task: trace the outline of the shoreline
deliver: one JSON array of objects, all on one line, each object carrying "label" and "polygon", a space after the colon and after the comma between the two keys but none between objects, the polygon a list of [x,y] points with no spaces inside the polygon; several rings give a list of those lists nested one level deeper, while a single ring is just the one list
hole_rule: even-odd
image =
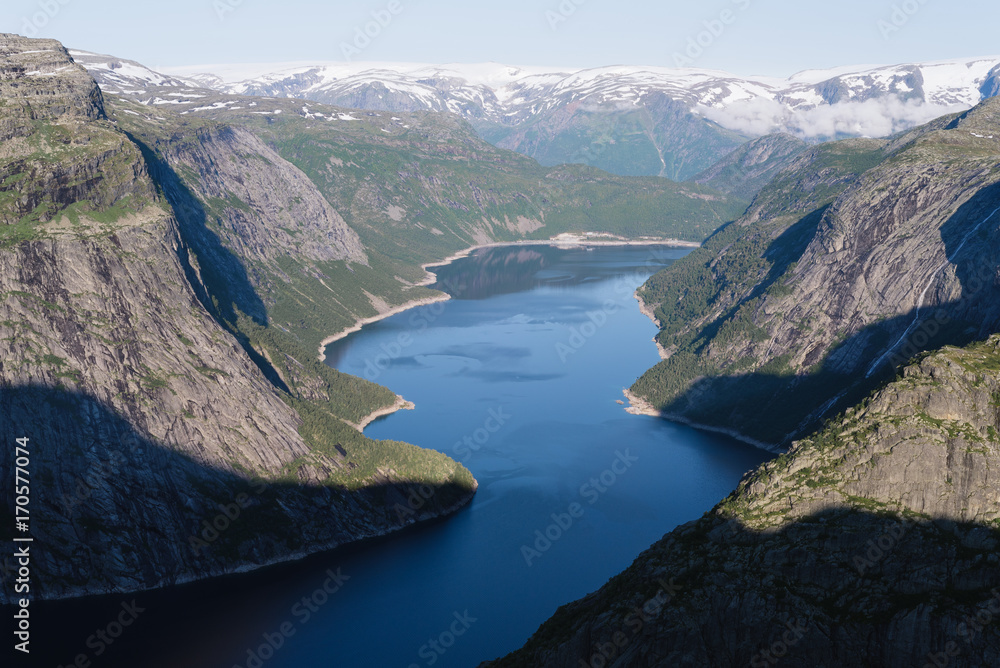
[{"label": "shoreline", "polygon": [[442,260],[422,264],[421,268],[430,274],[419,285],[428,285],[437,280],[428,268],[444,266],[456,260],[466,257],[476,250],[491,248],[525,246],[553,246],[559,248],[572,248],[592,246],[666,246],[678,248],[701,248],[701,243],[670,238],[656,239],[642,239],[590,238],[584,236],[565,234],[554,237],[547,240],[521,240],[509,242],[497,242],[475,245],[453,254]]},{"label": "shoreline", "polygon": [[414,410],[416,405],[397,394],[396,400],[392,405],[381,408],[374,411],[360,420],[357,424],[351,423],[347,423],[362,433],[367,426],[379,418],[389,415],[401,410]]},{"label": "shoreline", "polygon": [[[413,286],[425,287],[434,283],[437,278],[430,268],[445,266],[480,249],[523,246],[553,246],[559,248],[571,248],[593,246],[666,246],[680,248],[699,248],[701,243],[674,239],[612,239],[602,238],[592,239],[575,235],[558,236],[547,240],[522,240],[510,242],[494,242],[472,246],[452,254],[441,260],[425,263],[420,266],[427,275]],[[319,361],[325,362],[325,348],[330,344],[362,329],[364,325],[371,324],[413,308],[450,300],[451,296],[443,292],[438,295],[411,300],[374,315],[359,319],[352,325],[323,339],[319,346]]]},{"label": "shoreline", "polygon": [[[312,548],[308,548],[292,552],[257,563],[246,563],[231,567],[225,567],[202,574],[181,574],[176,579],[138,588],[112,587],[97,591],[73,591],[59,595],[38,599],[38,603],[57,603],[103,596],[117,596],[162,591],[179,587],[203,584],[211,580],[219,580],[225,578],[235,578],[273,567],[301,561],[313,557],[382,538],[388,537],[395,533],[411,529],[425,522],[447,518],[471,504],[478,490],[478,481],[473,478],[473,489],[451,505],[436,512],[422,513],[417,517],[408,518],[401,526],[385,526],[366,531],[362,530],[352,537],[345,540],[321,543]],[[12,600],[10,603],[0,603],[0,608],[15,604]]]},{"label": "shoreline", "polygon": [[725,435],[775,455],[783,454],[787,452],[776,445],[763,442],[744,435],[736,430],[697,423],[682,416],[661,411],[652,406],[649,402],[634,394],[628,388],[623,388],[623,393],[629,404],[624,410],[628,413],[634,415],[644,415],[658,418],[688,426],[698,430]]},{"label": "shoreline", "polygon": [[365,325],[374,323],[410,309],[452,299],[448,294],[442,293],[438,295],[411,300],[374,315],[357,320],[355,324],[323,339],[319,346],[319,360],[325,363],[325,349],[328,345],[362,329]]},{"label": "shoreline", "polygon": [[[654,311],[644,302],[637,289],[633,295],[639,305],[640,312],[651,320],[659,330],[661,328],[661,324],[655,315]],[[652,340],[656,347],[660,357],[661,361],[667,359],[671,356],[666,349],[659,343],[657,336],[654,336]]]}]

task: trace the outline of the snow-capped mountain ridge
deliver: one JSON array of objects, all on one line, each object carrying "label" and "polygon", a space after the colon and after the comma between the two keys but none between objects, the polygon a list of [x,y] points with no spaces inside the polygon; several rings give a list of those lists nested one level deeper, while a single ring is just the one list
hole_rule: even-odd
[{"label": "snow-capped mountain ridge", "polygon": [[[447,64],[348,62],[227,65],[164,68],[164,75],[133,62],[73,50],[72,55],[88,68],[105,70],[104,87],[116,80],[123,89],[156,86],[198,86],[232,94],[303,98],[347,106],[392,111],[450,111],[474,120],[513,126],[561,106],[576,103],[604,106],[641,106],[645,98],[654,94],[665,95],[731,130],[753,135],[784,129],[809,139],[826,138],[822,132],[811,132],[807,121],[787,125],[788,117],[821,108],[882,98],[910,105],[902,124],[912,122],[917,107],[923,106],[922,121],[961,107],[968,108],[1000,89],[1000,56],[884,66],[865,65],[801,71],[785,79],[761,76],[739,76],[717,70],[618,65],[585,69],[508,66],[500,63]],[[856,114],[846,113],[842,125],[856,125]],[[875,134],[862,127],[859,134]]]},{"label": "snow-capped mountain ridge", "polygon": [[204,88],[219,94],[304,99],[340,107],[389,112],[443,111],[461,115],[492,143],[531,156],[546,165],[580,161],[622,175],[659,175],[682,181],[700,172],[749,138],[782,131],[811,142],[860,136],[883,137],[950,113],[968,109],[985,98],[1000,94],[1000,56],[884,66],[867,65],[803,71],[783,79],[763,76],[740,76],[716,70],[617,65],[586,69],[509,66],[497,63],[435,65],[416,63],[286,63],[167,68],[163,74],[107,56],[73,52],[108,92],[124,93],[149,104],[167,104],[170,92],[183,92],[194,98]]},{"label": "snow-capped mountain ridge", "polygon": [[[587,69],[516,67],[496,63],[435,65],[403,63],[337,63],[237,66],[216,69],[213,88],[228,93],[316,99],[323,102],[376,109],[452,111],[472,119],[514,126],[555,108],[572,103],[638,107],[648,95],[662,94],[734,131],[758,135],[770,130],[787,130],[809,139],[823,138],[827,123],[812,133],[806,121],[784,127],[787,116],[824,107],[891,97],[908,109],[899,123],[876,123],[873,130],[912,123],[917,115],[924,120],[959,107],[971,108],[1000,77],[1000,56],[885,66],[866,65],[802,71],[784,79],[761,76],[739,76],[716,70],[621,65]],[[167,68],[170,73],[203,82],[210,67]],[[852,126],[869,135],[855,113],[846,113],[838,132],[852,134]],[[243,77],[252,70],[256,76]]]}]

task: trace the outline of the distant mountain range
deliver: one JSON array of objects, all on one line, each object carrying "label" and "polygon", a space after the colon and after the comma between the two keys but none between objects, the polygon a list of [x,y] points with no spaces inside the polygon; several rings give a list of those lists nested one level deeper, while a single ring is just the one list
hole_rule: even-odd
[{"label": "distant mountain range", "polygon": [[[949,112],[964,110],[1000,92],[1000,56],[887,66],[859,66],[801,72],[786,79],[759,76],[743,77],[719,71],[630,66],[616,66],[582,70],[508,66],[495,63],[440,65],[397,63],[301,63],[199,66],[166,69],[164,75],[131,61],[73,50],[72,56],[89,69],[107,91],[147,97],[149,104],[166,104],[204,89],[238,95],[302,98],[339,106],[381,111],[448,111],[466,118],[487,141],[535,158],[544,165],[584,163],[623,175],[657,175],[684,181],[703,171],[749,138],[782,131],[810,142],[861,136],[880,137],[906,130]],[[178,90],[163,93],[164,86]]]}]

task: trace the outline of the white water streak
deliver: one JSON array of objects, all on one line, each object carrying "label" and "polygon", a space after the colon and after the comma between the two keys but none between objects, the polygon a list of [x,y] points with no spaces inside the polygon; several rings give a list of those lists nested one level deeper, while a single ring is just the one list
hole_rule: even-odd
[{"label": "white water streak", "polygon": [[941,271],[955,259],[974,234],[1000,211],[1000,206],[987,217],[967,233],[950,257],[946,258],[935,270],[920,295],[913,321],[898,340],[872,365],[866,374],[866,378],[871,377],[886,358],[898,348],[909,336],[918,324],[921,310],[928,292],[937,279]]}]

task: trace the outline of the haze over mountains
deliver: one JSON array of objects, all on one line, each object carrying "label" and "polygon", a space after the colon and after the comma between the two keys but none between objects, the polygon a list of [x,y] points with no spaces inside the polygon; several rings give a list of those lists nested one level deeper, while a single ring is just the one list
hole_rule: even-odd
[{"label": "haze over mountains", "polygon": [[465,118],[490,142],[535,158],[544,165],[580,162],[623,175],[657,175],[679,180],[690,179],[749,138],[783,131],[810,142],[853,137],[881,137],[914,127],[947,113],[967,109],[1000,91],[1000,56],[885,66],[859,66],[801,72],[786,79],[734,75],[722,71],[632,66],[617,66],[580,70],[506,66],[497,63],[436,65],[401,63],[356,63],[224,65],[168,68],[163,75],[130,61],[73,50],[73,56],[88,68],[108,92],[144,96],[148,104],[169,104],[207,89],[226,94],[301,98],[340,106],[381,111],[449,111]]}]

